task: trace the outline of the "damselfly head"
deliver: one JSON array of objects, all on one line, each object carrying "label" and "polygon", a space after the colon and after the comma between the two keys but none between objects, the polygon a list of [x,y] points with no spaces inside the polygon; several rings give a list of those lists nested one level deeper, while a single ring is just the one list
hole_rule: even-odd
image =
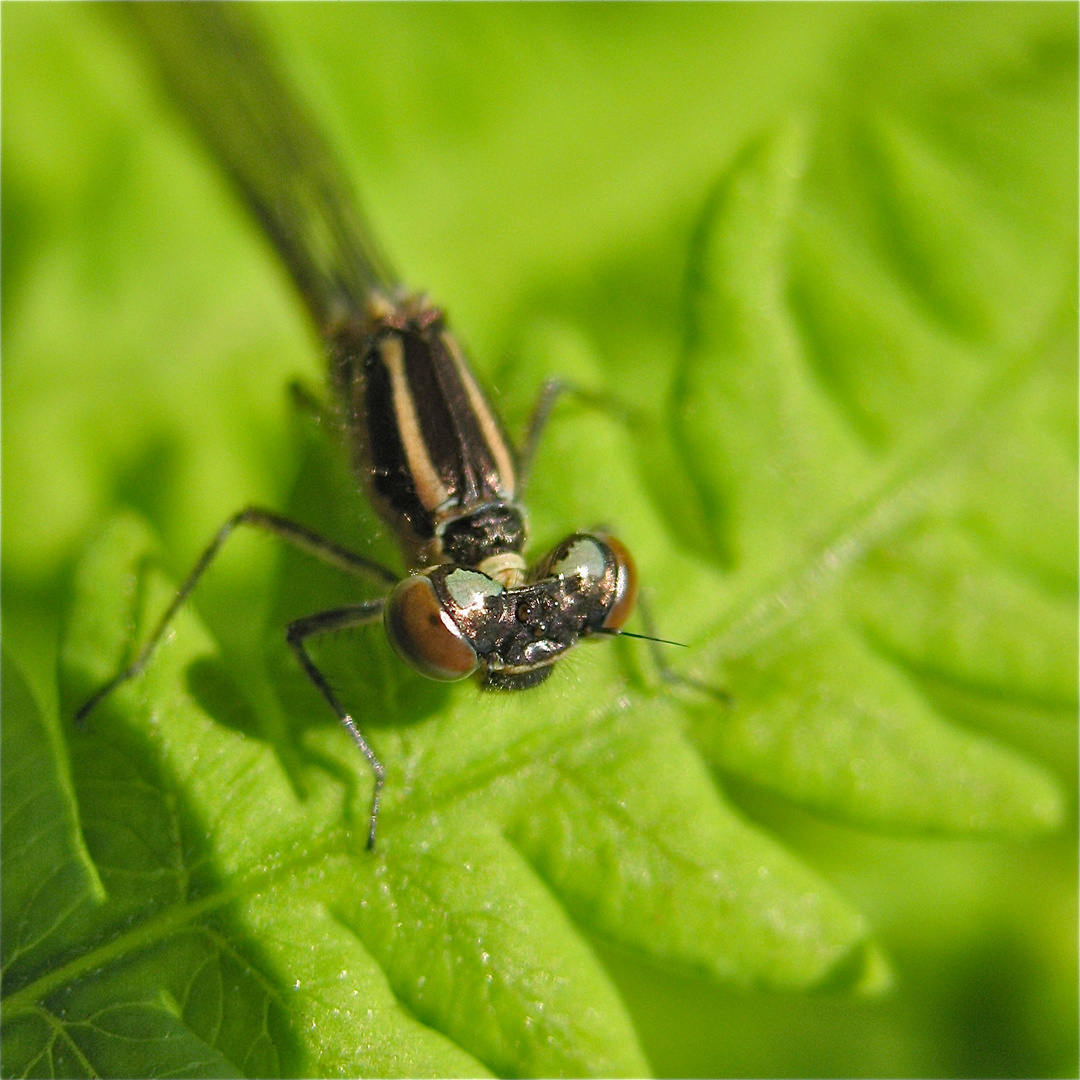
[{"label": "damselfly head", "polygon": [[487,686],[517,690],[538,684],[548,676],[555,661],[582,639],[619,630],[632,613],[637,591],[637,576],[632,557],[622,544],[611,537],[577,533],[562,542],[540,561],[524,583],[510,587],[479,569],[443,564],[404,579],[390,594],[383,613],[386,632],[396,652],[407,664],[428,677],[445,681],[460,680],[482,669]]}]

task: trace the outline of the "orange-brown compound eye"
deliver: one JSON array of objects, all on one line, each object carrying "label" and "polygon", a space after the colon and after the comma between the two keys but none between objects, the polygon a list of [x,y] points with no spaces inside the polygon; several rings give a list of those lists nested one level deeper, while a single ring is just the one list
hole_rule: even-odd
[{"label": "orange-brown compound eye", "polygon": [[603,624],[605,629],[621,629],[633,611],[636,602],[638,586],[636,566],[627,548],[619,541],[611,537],[605,537],[605,542],[615,559],[617,575],[615,597]]},{"label": "orange-brown compound eye", "polygon": [[455,681],[466,678],[476,670],[478,663],[477,655],[440,603],[431,582],[425,575],[415,575],[400,581],[388,597],[384,610],[384,625],[389,640],[401,659],[425,676],[442,681]]}]

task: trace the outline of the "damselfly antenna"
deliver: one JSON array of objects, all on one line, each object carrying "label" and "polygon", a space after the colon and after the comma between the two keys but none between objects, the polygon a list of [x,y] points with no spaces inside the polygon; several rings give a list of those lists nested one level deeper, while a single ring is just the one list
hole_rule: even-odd
[{"label": "damselfly antenna", "polygon": [[602,629],[597,632],[607,636],[618,637],[627,637],[659,644],[664,644],[684,648],[689,647],[684,643],[643,634],[634,633],[620,629]]}]

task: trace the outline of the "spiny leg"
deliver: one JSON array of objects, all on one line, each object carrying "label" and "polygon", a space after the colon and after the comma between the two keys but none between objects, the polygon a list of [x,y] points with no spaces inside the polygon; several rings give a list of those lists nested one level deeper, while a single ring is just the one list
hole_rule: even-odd
[{"label": "spiny leg", "polygon": [[76,723],[82,723],[99,703],[120,686],[140,674],[146,667],[165,632],[183,604],[220,551],[225,542],[238,526],[247,525],[271,533],[329,565],[349,574],[369,577],[389,585],[396,584],[397,576],[379,564],[345,548],[294,522],[271,511],[256,507],[247,507],[225,522],[181,586],[151,635],[133,662],[110,680],[79,708],[75,716]]},{"label": "spiny leg", "polygon": [[728,706],[733,705],[733,698],[728,692],[711,684],[679,672],[668,663],[662,648],[666,641],[657,637],[650,606],[644,597],[639,596],[637,606],[646,634],[641,636],[648,642],[653,661],[662,680],[670,686],[685,686],[703,693]]},{"label": "spiny leg", "polygon": [[604,393],[585,389],[563,379],[553,378],[545,381],[540,390],[526,426],[524,437],[518,453],[518,495],[526,489],[534,457],[545,428],[559,398],[565,395],[572,396],[590,406],[615,417],[630,426],[639,419],[635,411],[614,396]]},{"label": "spiny leg", "polygon": [[367,845],[369,850],[374,850],[380,797],[386,770],[352,718],[340,703],[325,677],[312,660],[303,643],[308,637],[366,624],[380,618],[385,602],[380,599],[338,609],[329,610],[293,621],[287,628],[287,640],[308,677],[331,707],[340,722],[347,730],[372,769],[374,781]]}]

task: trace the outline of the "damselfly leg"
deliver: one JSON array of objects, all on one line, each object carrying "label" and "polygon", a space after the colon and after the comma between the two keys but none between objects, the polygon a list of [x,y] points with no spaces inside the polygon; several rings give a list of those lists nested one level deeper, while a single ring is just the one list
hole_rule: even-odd
[{"label": "damselfly leg", "polygon": [[[302,525],[271,511],[250,506],[233,516],[222,525],[185,580],[133,662],[96,691],[77,711],[74,721],[81,724],[103,700],[125,683],[135,678],[145,669],[174,619],[199,582],[220,553],[225,543],[239,526],[248,526],[275,536],[327,565],[351,575],[391,585],[398,581],[398,575],[377,563],[326,538]],[[380,793],[386,771],[371,746],[333,692],[327,680],[304,647],[305,640],[316,635],[367,624],[378,620],[382,614],[386,599],[379,598],[364,603],[327,611],[295,620],[288,625],[286,636],[305,673],[329,705],[371,767],[375,782],[368,834],[368,848],[374,847]]]},{"label": "damselfly leg", "polygon": [[585,388],[563,378],[550,378],[543,383],[528,419],[518,456],[518,493],[526,491],[534,459],[542,437],[555,407],[561,398],[573,398],[628,425],[632,425],[638,419],[634,410],[615,396],[606,393]]},{"label": "damselfly leg", "polygon": [[82,723],[101,701],[123,684],[138,676],[146,667],[173,620],[200,580],[215,560],[228,539],[239,526],[248,526],[276,536],[324,563],[353,576],[365,577],[386,584],[394,584],[399,577],[383,566],[338,544],[291,520],[266,509],[249,506],[226,521],[197,561],[133,662],[112,678],[79,708],[74,721]]},{"label": "damselfly leg", "polygon": [[295,620],[289,624],[286,634],[287,640],[307,676],[320,692],[371,767],[374,779],[367,843],[368,849],[374,849],[381,791],[385,778],[385,768],[351,716],[342,705],[320,669],[314,663],[303,643],[310,637],[369,624],[382,618],[386,600],[380,599],[338,609],[329,610]]},{"label": "damselfly leg", "polygon": [[638,598],[638,611],[645,633],[640,635],[629,634],[625,636],[637,637],[647,642],[657,672],[663,681],[670,686],[681,686],[704,694],[726,706],[731,706],[733,702],[732,696],[722,688],[679,671],[668,662],[661,646],[667,644],[680,644],[663,639],[657,636],[652,610],[647,598],[643,596]]}]

